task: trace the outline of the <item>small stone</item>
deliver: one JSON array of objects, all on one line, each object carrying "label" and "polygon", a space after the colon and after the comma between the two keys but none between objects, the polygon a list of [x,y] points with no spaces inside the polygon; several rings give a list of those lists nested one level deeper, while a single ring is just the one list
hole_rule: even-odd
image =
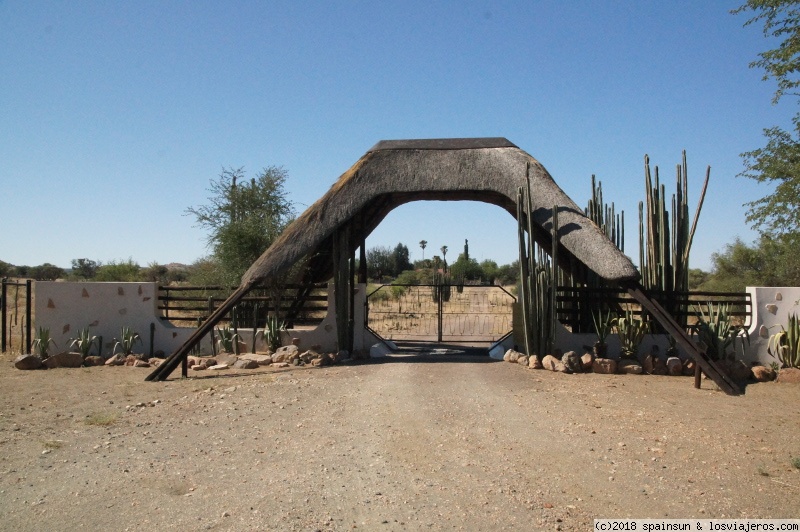
[{"label": "small stone", "polygon": [[543,366],[541,361],[537,355],[532,355],[528,357],[528,367],[532,369],[543,369]]},{"label": "small stone", "polygon": [[224,364],[217,364],[209,367],[206,369],[213,370],[221,370],[228,369],[230,366],[227,364],[222,363]]},{"label": "small stone", "polygon": [[561,361],[568,370],[573,373],[580,373],[582,370],[582,361],[580,356],[574,351],[568,351],[562,355]]},{"label": "small stone", "polygon": [[595,359],[595,355],[590,352],[585,352],[581,357],[581,364],[583,372],[592,372],[593,363]]},{"label": "small stone", "polygon": [[642,366],[637,363],[638,361],[628,359],[626,360],[620,360],[617,366],[618,372],[625,374],[642,374],[643,370]]},{"label": "small stone", "polygon": [[529,361],[529,357],[526,355],[520,355],[517,360],[517,363],[523,366],[528,366]]},{"label": "small stone", "polygon": [[617,364],[616,360],[604,358],[595,358],[592,365],[592,372],[600,374],[615,374],[617,371]]},{"label": "small stone", "polygon": [[753,366],[751,370],[753,378],[756,382],[768,382],[776,379],[777,375],[775,371],[771,368],[763,366]]},{"label": "small stone", "polygon": [[671,357],[666,360],[667,373],[672,376],[678,376],[682,375],[683,369],[683,364],[678,357]]},{"label": "small stone", "polygon": [[194,364],[196,365],[191,365],[190,367],[192,371],[201,371],[207,369],[205,365],[201,364]]},{"label": "small stone", "polygon": [[83,358],[83,364],[88,367],[99,366],[104,365],[105,361],[102,357],[98,356],[91,355]]},{"label": "small stone", "polygon": [[125,364],[126,357],[120,353],[113,355],[105,361],[105,366],[120,366]]},{"label": "small stone", "polygon": [[234,362],[233,368],[238,369],[257,369],[260,365],[254,360],[247,360],[241,359]]}]

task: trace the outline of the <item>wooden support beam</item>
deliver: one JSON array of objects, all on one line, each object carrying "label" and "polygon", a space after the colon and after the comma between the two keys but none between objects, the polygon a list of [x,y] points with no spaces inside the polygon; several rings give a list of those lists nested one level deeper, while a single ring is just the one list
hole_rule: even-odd
[{"label": "wooden support beam", "polygon": [[221,321],[224,317],[250,290],[251,286],[241,286],[236,290],[209,317],[206,321],[202,323],[188,339],[158,367],[146,377],[146,381],[164,380],[180,365],[184,362],[192,350],[202,339],[207,334],[212,331],[215,325]]},{"label": "wooden support beam", "polygon": [[635,300],[658,321],[667,333],[671,335],[682,348],[693,358],[700,369],[715,382],[722,391],[729,395],[741,395],[744,391],[710,359],[698,349],[688,334],[663,308],[658,302],[647,296],[639,282],[629,281],[623,285]]}]

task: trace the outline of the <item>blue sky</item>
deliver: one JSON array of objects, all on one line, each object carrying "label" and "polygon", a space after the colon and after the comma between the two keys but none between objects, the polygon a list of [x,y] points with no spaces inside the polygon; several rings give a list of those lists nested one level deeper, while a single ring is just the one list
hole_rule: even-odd
[{"label": "blue sky", "polygon": [[[592,173],[603,183],[605,198],[626,212],[626,253],[637,260],[637,203],[644,197],[643,158],[647,153],[671,188],[682,149],[688,152],[690,205],[693,214],[707,166],[711,165],[711,182],[692,253],[692,267],[710,268],[710,255],[738,237],[751,242],[756,236],[745,222],[745,201],[769,194],[770,188],[736,176],[743,168],[739,153],[763,146],[762,128],[790,125],[794,102],[771,105],[775,84],[747,65],[771,44],[756,26],[742,28],[747,17],[728,13],[741,2],[695,1],[360,2],[254,2],[156,1],[112,2],[0,0],[0,260],[16,264],[69,266],[72,259],[86,257],[103,262],[131,258],[140,263],[192,262],[207,253],[204,233],[184,211],[207,202],[209,182],[225,167],[245,167],[248,176],[271,164],[289,171],[288,189],[299,213],[318,198],[354,163],[380,139],[504,136],[539,160],[569,196],[582,206],[588,201]],[[367,246],[408,244],[413,259],[421,258],[420,239],[428,240],[427,258],[444,244],[457,253],[469,238],[471,256],[507,264],[516,258],[516,226],[512,217],[497,207],[477,203],[421,201],[395,210],[367,240]]]}]

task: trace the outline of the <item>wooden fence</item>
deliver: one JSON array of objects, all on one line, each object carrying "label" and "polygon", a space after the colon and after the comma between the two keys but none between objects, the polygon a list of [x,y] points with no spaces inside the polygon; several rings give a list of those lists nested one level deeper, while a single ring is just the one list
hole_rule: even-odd
[{"label": "wooden fence", "polygon": [[[556,302],[558,320],[575,333],[594,333],[595,329],[592,314],[597,315],[598,311],[610,312],[615,315],[623,315],[627,310],[639,315],[643,314],[641,307],[626,291],[613,288],[558,287]],[[697,317],[701,312],[708,316],[711,305],[718,308],[722,305],[728,305],[728,315],[732,316],[739,324],[746,327],[750,325],[752,316],[752,301],[749,293],[711,292],[692,291],[688,292],[668,292],[649,290],[648,295],[657,301],[671,314],[680,325],[686,327],[696,322]],[[656,329],[652,332],[661,332],[655,323]]]},{"label": "wooden fence", "polygon": [[[225,321],[230,323],[235,321],[240,327],[264,327],[267,316],[276,312],[280,319],[285,321],[287,328],[302,326],[316,326],[324,319],[328,310],[327,284],[317,284],[312,286],[296,285],[284,285],[276,288],[256,287],[235,307]],[[179,326],[193,326],[205,321],[235,288],[216,286],[159,286],[158,308],[162,313],[161,319]]]}]

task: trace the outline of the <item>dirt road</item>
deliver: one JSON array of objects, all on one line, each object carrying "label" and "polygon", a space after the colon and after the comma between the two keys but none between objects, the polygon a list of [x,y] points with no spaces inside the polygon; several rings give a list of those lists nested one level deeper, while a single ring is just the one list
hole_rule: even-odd
[{"label": "dirt road", "polygon": [[0,529],[13,530],[588,530],[599,517],[796,517],[800,515],[800,472],[790,461],[800,455],[800,386],[769,383],[749,386],[744,397],[729,397],[713,389],[693,390],[691,378],[554,374],[478,357],[421,355],[416,357],[390,357],[361,364],[314,369],[257,370],[158,383],[143,383],[147,370],[126,367],[18,372],[4,359],[0,373],[1,404],[0,435]]}]

